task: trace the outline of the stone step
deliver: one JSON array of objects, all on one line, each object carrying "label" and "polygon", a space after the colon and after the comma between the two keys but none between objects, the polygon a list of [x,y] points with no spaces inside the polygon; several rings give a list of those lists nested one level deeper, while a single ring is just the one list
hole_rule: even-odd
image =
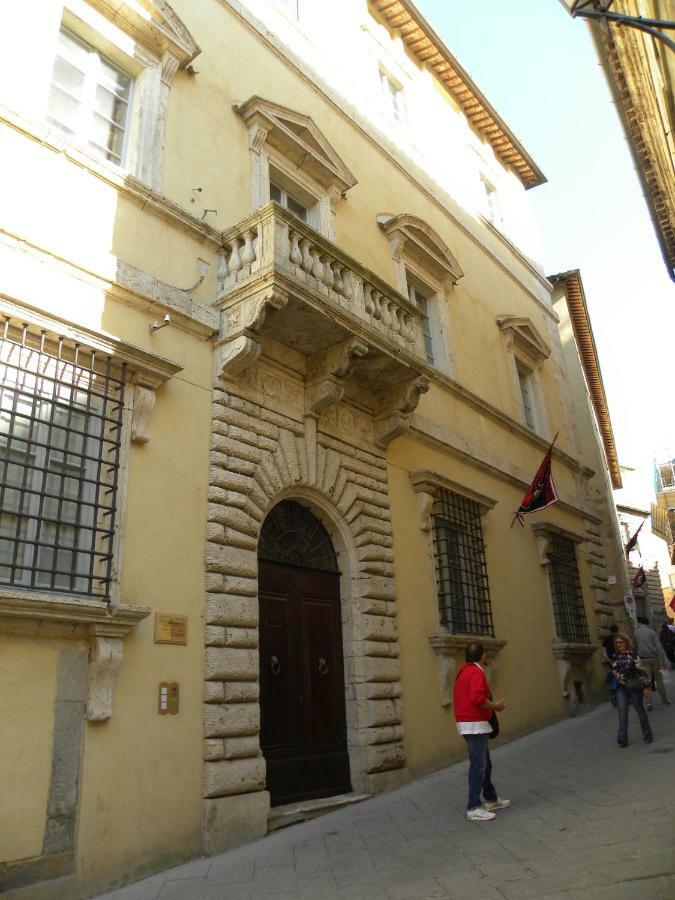
[{"label": "stone step", "polygon": [[347,807],[371,798],[372,794],[361,794],[352,793],[313,800],[299,801],[279,806],[273,807],[268,815],[268,831],[271,832],[290,825],[309,820],[333,811]]}]

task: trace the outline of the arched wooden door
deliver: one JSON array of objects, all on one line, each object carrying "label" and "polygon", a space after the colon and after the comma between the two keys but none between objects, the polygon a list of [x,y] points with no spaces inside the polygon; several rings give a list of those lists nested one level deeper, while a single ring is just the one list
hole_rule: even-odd
[{"label": "arched wooden door", "polygon": [[273,805],[349,792],[351,788],[347,747],[339,576],[336,556],[328,533],[310,511],[297,502],[286,500],[274,507],[263,524],[259,545],[260,669],[261,744],[267,767],[267,785]]}]

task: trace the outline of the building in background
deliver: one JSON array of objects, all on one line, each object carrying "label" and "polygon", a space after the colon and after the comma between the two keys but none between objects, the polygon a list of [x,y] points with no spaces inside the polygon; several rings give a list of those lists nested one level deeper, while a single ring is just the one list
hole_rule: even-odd
[{"label": "building in background", "polygon": [[574,15],[586,18],[625,132],[667,269],[671,279],[675,280],[675,107],[673,102],[675,77],[675,46],[672,29],[674,17],[672,0],[561,0]]},{"label": "building in background", "polygon": [[[313,804],[339,805],[401,784],[464,754],[450,709],[454,671],[471,639],[485,641],[494,689],[512,700],[501,733],[513,738],[578,709],[604,687],[596,647],[623,595],[607,479],[618,476],[604,400],[597,391],[597,360],[582,342],[590,330],[532,262],[537,247],[525,192],[545,180],[535,163],[427,22],[409,2],[345,0],[339,8],[274,0],[136,0],[67,0],[51,3],[9,4],[1,78],[0,349],[0,700],[4,814],[0,819],[0,890],[27,889],[35,898],[83,896],[201,853],[212,853],[264,834]],[[512,527],[513,515],[555,434],[553,466],[559,502]]]}]

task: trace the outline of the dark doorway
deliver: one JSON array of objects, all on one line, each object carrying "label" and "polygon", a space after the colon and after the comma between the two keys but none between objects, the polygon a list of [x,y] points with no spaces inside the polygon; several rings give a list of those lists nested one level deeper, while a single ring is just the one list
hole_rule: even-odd
[{"label": "dark doorway", "polygon": [[351,788],[346,733],[341,614],[337,560],[329,536],[321,524],[305,507],[293,501],[283,501],[273,509],[263,525],[259,549],[261,744],[267,767],[267,785],[273,805],[349,792]]}]

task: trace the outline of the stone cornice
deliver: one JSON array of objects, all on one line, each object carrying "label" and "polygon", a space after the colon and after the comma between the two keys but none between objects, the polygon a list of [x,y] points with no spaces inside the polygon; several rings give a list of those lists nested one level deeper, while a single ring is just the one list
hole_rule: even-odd
[{"label": "stone cornice", "polygon": [[558,534],[577,544],[583,543],[585,539],[584,537],[568,530],[554,523],[547,521],[539,521],[531,524],[532,531],[538,536],[544,535],[549,536],[553,533]]},{"label": "stone cornice", "polygon": [[526,189],[543,184],[547,180],[520,143],[416,7],[407,0],[369,0],[369,6],[374,16],[385,24],[390,31],[398,34],[409,51],[423,68],[428,69],[460,106],[472,126],[485,137],[504,166],[513,169]]},{"label": "stone cornice", "polygon": [[480,493],[434,471],[426,469],[411,472],[409,476],[410,481],[415,491],[434,495],[439,488],[443,488],[472,500],[478,504],[483,515],[490,511],[496,504],[496,500]]},{"label": "stone cornice", "polygon": [[121,0],[86,0],[142,45],[158,53],[169,52],[175,55],[181,66],[185,66],[195,58],[201,51],[188,29],[166,0],[138,0],[132,3]]},{"label": "stone cornice", "polygon": [[86,170],[95,177],[105,182],[143,208],[168,221],[171,225],[181,227],[208,243],[216,250],[221,247],[221,232],[192,215],[191,212],[161,193],[153,190],[147,185],[133,176],[125,174],[113,165],[97,160],[56,133],[54,129],[46,125],[29,120],[19,114],[0,105],[0,124],[6,125],[51,150],[60,153],[72,163]]},{"label": "stone cornice", "polygon": [[561,284],[564,289],[568,312],[571,323],[580,360],[586,377],[586,381],[595,413],[604,449],[612,486],[616,490],[622,487],[621,470],[596,347],[580,273],[577,269],[552,276],[550,280],[554,284]]},{"label": "stone cornice", "polygon": [[0,620],[30,621],[48,624],[66,625],[78,629],[81,634],[121,638],[127,634],[130,630],[149,615],[151,610],[146,607],[121,604],[114,607],[103,601],[88,597],[73,600],[73,595],[42,592],[2,586],[0,590]]},{"label": "stone cornice", "polygon": [[134,382],[154,389],[181,371],[183,367],[178,364],[107,334],[95,331],[84,326],[73,324],[67,320],[51,314],[47,314],[26,304],[7,299],[0,295],[0,311],[19,320],[42,330],[55,331],[77,343],[83,344],[127,364],[129,372],[133,375]]},{"label": "stone cornice", "polygon": [[[219,314],[201,301],[195,299],[185,292],[173,287],[121,260],[117,260],[116,278],[88,269],[54,254],[47,248],[31,243],[19,235],[9,233],[0,229],[0,246],[4,243],[11,249],[20,249],[32,256],[38,264],[47,261],[62,267],[70,276],[89,283],[121,302],[140,309],[146,313],[163,315],[168,311],[172,316],[172,325],[203,338],[210,338],[219,330]],[[8,300],[33,308],[28,304],[22,304],[20,298],[12,296]]]},{"label": "stone cornice", "polygon": [[[593,39],[624,127],[628,142],[642,186],[661,250],[670,278],[675,281],[675,177],[673,168],[672,149],[673,112],[672,97],[667,86],[658,89],[650,69],[659,64],[651,46],[655,44],[653,37],[611,21],[607,28],[593,21],[590,25]],[[638,4],[631,14],[638,15],[642,8]],[[663,49],[665,69],[669,50]],[[663,100],[661,105],[657,92],[662,92]],[[670,96],[670,108],[665,104]]]},{"label": "stone cornice", "polygon": [[[500,466],[497,459],[480,458],[477,448],[440,426],[417,414],[412,414],[409,435],[410,437],[446,454],[453,456],[468,465],[521,490],[526,490],[530,483],[524,473],[519,474],[513,465]],[[574,515],[598,524],[602,522],[602,518],[593,510],[567,497],[559,491],[558,506]]]},{"label": "stone cornice", "polygon": [[575,660],[584,661],[590,660],[598,649],[596,645],[583,643],[555,642],[551,644],[554,656],[558,659],[563,659],[569,661]]}]

